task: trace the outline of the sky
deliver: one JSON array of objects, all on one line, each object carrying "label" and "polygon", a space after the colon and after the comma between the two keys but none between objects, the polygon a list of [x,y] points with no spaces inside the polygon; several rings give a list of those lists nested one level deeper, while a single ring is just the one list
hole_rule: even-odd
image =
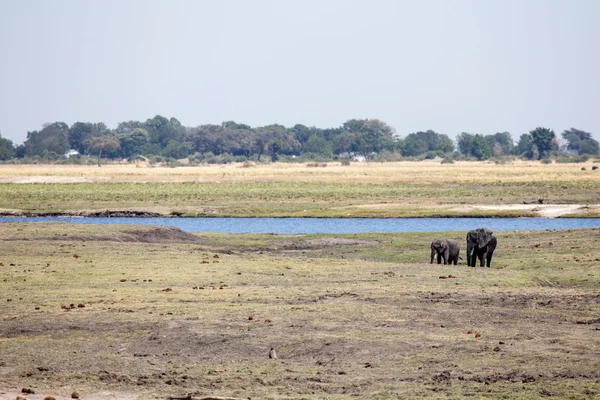
[{"label": "sky", "polygon": [[103,122],[114,129],[120,121],[143,120],[159,115],[176,118],[187,127],[233,120],[256,127],[276,123],[290,127],[298,123],[321,128],[338,127],[349,119],[377,118],[392,126],[400,137],[429,128],[453,138],[462,132],[489,134],[508,131],[516,142],[521,134],[543,125],[559,134],[572,127],[590,132],[600,141],[600,0],[157,0],[0,0],[0,134],[18,144],[24,143],[28,131],[40,130],[46,122]]}]

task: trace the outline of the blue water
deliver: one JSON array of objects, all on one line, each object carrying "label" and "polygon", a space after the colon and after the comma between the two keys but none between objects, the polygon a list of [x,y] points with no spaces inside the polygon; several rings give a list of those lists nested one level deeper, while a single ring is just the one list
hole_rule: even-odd
[{"label": "blue water", "polygon": [[481,227],[486,227],[494,231],[523,230],[548,230],[594,228],[600,228],[600,219],[562,218],[384,218],[225,218],[83,218],[61,217],[0,217],[0,222],[48,222],[52,221],[69,222],[76,224],[128,224],[166,226],[173,226],[187,232],[257,233],[292,234],[306,234],[319,233],[328,234],[386,232],[429,232],[466,231]]}]

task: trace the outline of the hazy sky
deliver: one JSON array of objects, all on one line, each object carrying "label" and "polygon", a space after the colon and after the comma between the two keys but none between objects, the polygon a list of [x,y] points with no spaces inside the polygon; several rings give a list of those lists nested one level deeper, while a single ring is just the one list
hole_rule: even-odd
[{"label": "hazy sky", "polygon": [[45,122],[104,122],[112,129],[122,120],[145,120],[157,114],[178,118],[186,127],[231,120],[257,126],[275,123],[291,126],[297,123],[324,128],[337,127],[350,118],[378,118],[388,123],[403,137],[412,132],[430,129],[454,137],[461,132],[491,134],[507,130],[515,139],[539,125],[554,129],[557,135],[571,127],[585,130],[600,138],[600,0],[163,0],[0,0],[0,133],[17,144],[24,142],[27,131],[39,130]]}]

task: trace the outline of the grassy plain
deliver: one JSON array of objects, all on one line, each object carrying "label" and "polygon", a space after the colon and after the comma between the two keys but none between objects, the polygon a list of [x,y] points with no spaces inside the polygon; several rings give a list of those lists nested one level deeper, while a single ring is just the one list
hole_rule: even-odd
[{"label": "grassy plain", "polygon": [[[491,269],[429,264],[429,242],[442,235],[464,241],[465,232],[341,235],[266,235],[188,234],[169,228],[51,223],[0,223],[0,400],[15,399],[23,387],[37,391],[28,400],[65,399],[76,389],[87,400],[165,398],[190,392],[258,399],[523,398],[597,398],[600,393],[600,258],[597,252],[600,230],[497,232],[499,242]],[[151,169],[143,165],[67,166],[0,165],[0,208],[6,213],[81,213],[109,210],[133,210],[165,214],[224,216],[350,216],[371,217],[477,215],[535,215],[538,198],[551,205],[581,205],[576,214],[597,217],[600,177],[588,164],[472,163],[404,163],[309,166],[302,164],[233,165]],[[277,360],[266,357],[271,346],[280,354]],[[531,208],[518,209],[507,206],[531,204]]]},{"label": "grassy plain", "polygon": [[[77,390],[83,399],[147,399],[192,393],[258,399],[384,399],[499,398],[522,399],[551,398],[572,399],[597,398],[600,394],[600,260],[596,250],[600,230],[498,232],[499,245],[490,269],[429,264],[429,242],[441,234],[421,233],[347,235],[261,235],[187,234],[173,228],[73,225],[65,223],[3,223],[0,246],[0,399],[14,399],[22,388],[32,388],[37,394],[25,396],[32,400],[53,396],[64,400]],[[441,235],[464,240],[464,232],[450,232]],[[270,347],[277,349],[278,359],[267,358]]]},{"label": "grassy plain", "polygon": [[[591,170],[591,164],[551,164],[516,161],[505,164],[462,162],[443,164],[436,162],[356,163],[346,166],[331,162],[325,167],[312,167],[307,164],[239,164],[168,168],[151,168],[144,165],[62,166],[0,165],[0,208],[6,213],[80,213],[110,210],[130,210],[189,216],[357,217],[483,216],[535,216],[531,209],[483,209],[471,207],[477,205],[535,204],[541,198],[545,204],[568,204],[597,205],[600,198],[600,172]],[[598,210],[589,207],[577,211],[582,216],[598,217]]]}]

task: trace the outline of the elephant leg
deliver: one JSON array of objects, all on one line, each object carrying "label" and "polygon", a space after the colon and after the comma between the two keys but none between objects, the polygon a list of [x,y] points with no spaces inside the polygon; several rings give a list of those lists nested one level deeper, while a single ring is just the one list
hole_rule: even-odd
[{"label": "elephant leg", "polygon": [[437,257],[437,264],[441,264],[441,256],[442,258],[441,252],[438,252]]},{"label": "elephant leg", "polygon": [[492,256],[492,254],[488,254],[486,258],[486,263],[487,261],[486,265],[489,269],[490,268]]},{"label": "elephant leg", "polygon": [[432,247],[431,254],[430,264],[433,264],[435,253],[435,251]]}]

